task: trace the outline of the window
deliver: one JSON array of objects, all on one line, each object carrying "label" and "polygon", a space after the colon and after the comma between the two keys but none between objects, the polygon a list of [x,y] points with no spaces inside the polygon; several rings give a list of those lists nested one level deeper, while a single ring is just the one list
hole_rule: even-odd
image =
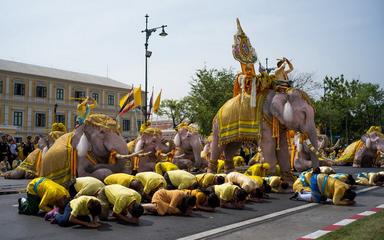
[{"label": "window", "polygon": [[23,112],[17,111],[14,112],[13,125],[16,126],[22,126],[23,118]]},{"label": "window", "polygon": [[123,119],[122,124],[123,122],[123,131],[130,131],[130,120]]},{"label": "window", "polygon": [[42,98],[46,98],[47,96],[47,87],[43,86],[37,86],[36,89],[36,97]]},{"label": "window", "polygon": [[114,95],[108,95],[108,105],[109,105],[113,106],[114,104]]},{"label": "window", "polygon": [[60,88],[57,88],[56,91],[56,99],[59,100],[64,100],[64,89]]},{"label": "window", "polygon": [[25,84],[21,83],[15,83],[14,86],[14,95],[23,96],[25,95]]},{"label": "window", "polygon": [[46,125],[46,114],[44,113],[36,113],[35,126],[38,127],[45,127]]},{"label": "window", "polygon": [[84,98],[85,96],[85,92],[83,91],[75,91],[75,98]]},{"label": "window", "polygon": [[14,138],[17,144],[18,143],[22,143],[22,137],[14,137]]},{"label": "window", "polygon": [[94,99],[98,104],[99,100],[99,94],[97,93],[92,93],[92,99]]},{"label": "window", "polygon": [[137,129],[140,130],[142,123],[142,121],[141,120],[137,120]]},{"label": "window", "polygon": [[4,81],[0,80],[0,94],[2,94],[3,90],[3,82]]},{"label": "window", "polygon": [[65,124],[65,115],[63,114],[56,114],[56,119],[54,120],[58,123],[62,123]]}]

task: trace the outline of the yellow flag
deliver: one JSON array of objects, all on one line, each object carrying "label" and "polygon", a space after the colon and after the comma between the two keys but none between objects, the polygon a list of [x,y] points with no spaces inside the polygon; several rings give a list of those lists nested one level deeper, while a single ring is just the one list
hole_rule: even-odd
[{"label": "yellow flag", "polygon": [[124,108],[123,107],[128,97],[129,94],[130,96],[130,93],[127,94],[120,99],[119,104],[120,108]]},{"label": "yellow flag", "polygon": [[156,113],[157,113],[159,109],[160,105],[161,94],[162,90],[161,90],[156,98],[155,103],[154,101],[153,112]]},{"label": "yellow flag", "polygon": [[141,93],[141,86],[139,87],[134,89],[134,103],[135,107],[140,106],[142,104]]}]

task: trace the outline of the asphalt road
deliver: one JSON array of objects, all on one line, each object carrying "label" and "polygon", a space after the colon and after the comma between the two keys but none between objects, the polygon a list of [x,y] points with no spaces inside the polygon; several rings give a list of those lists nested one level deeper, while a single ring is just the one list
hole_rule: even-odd
[{"label": "asphalt road", "polygon": [[[286,209],[306,204],[302,202],[289,200],[290,194],[271,194],[269,199],[262,203],[253,203],[247,204],[244,210],[219,209],[214,213],[200,212],[196,212],[190,217],[166,216],[163,217],[148,215],[140,217],[140,226],[123,225],[113,221],[104,222],[100,229],[88,229],[81,227],[70,227],[64,228],[45,222],[43,218],[36,216],[31,216],[19,215],[17,212],[17,199],[26,194],[7,194],[5,195],[0,195],[0,239],[60,239],[82,239],[92,237],[93,240],[102,239],[124,238],[135,239],[176,239],[212,229],[261,216]],[[353,169],[350,167],[337,167],[338,172],[348,172],[352,173],[362,171],[369,171],[372,169]],[[6,185],[8,180],[0,179],[0,187]],[[383,169],[374,169],[377,171]],[[281,227],[277,224],[276,227]]]}]

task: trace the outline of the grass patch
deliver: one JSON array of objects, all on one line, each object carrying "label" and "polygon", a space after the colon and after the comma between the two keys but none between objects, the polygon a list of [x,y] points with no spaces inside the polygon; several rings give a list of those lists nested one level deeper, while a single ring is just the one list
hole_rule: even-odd
[{"label": "grass patch", "polygon": [[384,239],[384,210],[372,215],[356,221],[337,230],[328,234],[327,234],[322,237],[318,238],[318,240],[339,240],[343,239],[354,240],[380,240]]}]

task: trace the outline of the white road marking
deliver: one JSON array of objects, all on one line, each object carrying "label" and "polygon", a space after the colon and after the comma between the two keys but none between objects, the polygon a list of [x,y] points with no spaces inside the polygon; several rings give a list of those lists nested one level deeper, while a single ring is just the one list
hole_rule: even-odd
[{"label": "white road marking", "polygon": [[377,208],[384,208],[384,204],[382,204],[376,207]]},{"label": "white road marking", "polygon": [[365,211],[363,212],[356,215],[368,216],[377,213],[374,211]]},{"label": "white road marking", "polygon": [[18,207],[18,204],[14,204],[14,205],[11,206],[13,207]]},{"label": "white road marking", "polygon": [[333,225],[344,226],[349,224],[357,220],[355,219],[344,219],[338,222],[333,224]]},{"label": "white road marking", "polygon": [[[233,230],[238,228],[257,223],[277,217],[290,213],[291,213],[304,209],[310,208],[319,205],[318,203],[311,203],[292,208],[287,209],[266,215],[247,220],[232,224],[221,227],[216,228],[195,234],[180,238],[177,240],[194,240],[201,239],[221,233]],[[378,186],[371,186],[373,187],[364,188],[356,191],[356,193],[361,193],[369,191],[378,188]]]},{"label": "white road marking", "polygon": [[306,235],[300,238],[302,238],[315,239],[320,237],[332,231],[321,230],[317,230],[319,231],[316,231],[307,235]]}]

